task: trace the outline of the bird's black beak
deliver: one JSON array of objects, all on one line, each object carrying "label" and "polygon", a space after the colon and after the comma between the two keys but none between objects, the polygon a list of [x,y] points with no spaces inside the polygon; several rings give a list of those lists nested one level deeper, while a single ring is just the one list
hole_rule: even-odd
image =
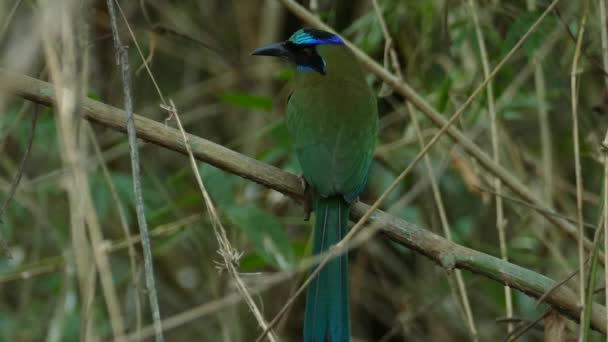
[{"label": "bird's black beak", "polygon": [[275,43],[264,46],[257,49],[252,52],[251,55],[262,56],[269,56],[289,58],[291,56],[291,52],[286,48],[284,41],[279,43]]}]

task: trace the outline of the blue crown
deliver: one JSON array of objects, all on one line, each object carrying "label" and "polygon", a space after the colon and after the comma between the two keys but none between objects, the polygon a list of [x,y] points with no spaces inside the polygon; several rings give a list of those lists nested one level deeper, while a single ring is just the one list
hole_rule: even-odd
[{"label": "blue crown", "polygon": [[297,45],[307,45],[330,44],[338,44],[343,45],[344,43],[342,39],[338,36],[332,33],[320,30],[308,28],[297,30],[289,39],[289,41]]}]

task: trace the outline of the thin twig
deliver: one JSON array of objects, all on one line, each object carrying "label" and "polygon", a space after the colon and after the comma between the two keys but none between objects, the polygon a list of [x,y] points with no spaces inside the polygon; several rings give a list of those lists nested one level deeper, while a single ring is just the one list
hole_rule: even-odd
[{"label": "thin twig", "polygon": [[[151,28],[151,32],[161,35],[167,35],[177,37],[186,41],[200,46],[205,49],[214,53],[219,57],[231,63],[237,63],[238,61],[235,56],[230,56],[229,50],[228,52],[212,45],[201,40],[163,25],[164,24],[159,23],[155,23]],[[145,60],[148,61],[147,57]]]},{"label": "thin twig", "polygon": [[[577,80],[579,62],[581,54],[581,48],[587,19],[588,7],[588,1],[586,1],[584,13],[582,17],[575,49],[571,70],[571,91],[573,134],[576,182],[576,191],[578,240],[579,280],[579,297],[581,308],[581,322],[585,322],[585,276],[584,261],[585,257],[584,238],[585,238],[583,224],[583,198],[582,194],[583,190],[583,183],[580,159],[580,148],[578,120],[578,87]],[[582,323],[580,326],[579,339],[585,334]]]},{"label": "thin twig", "polygon": [[509,341],[515,341],[520,337],[539,323],[549,314],[550,310],[546,310],[542,315],[535,320],[527,323],[519,328],[509,332],[505,337],[503,340],[504,342]]},{"label": "thin twig", "polygon": [[[131,275],[134,289],[134,300],[136,320],[136,328],[139,329],[141,325],[141,306],[139,292],[139,283],[137,275],[137,266],[136,259],[137,257],[131,233],[129,227],[128,222],[124,208],[121,203],[116,187],[113,182],[109,171],[105,161],[104,161],[100,146],[94,133],[89,124],[86,126],[87,130],[89,134],[98,163],[101,167],[103,175],[107,183],[115,205],[118,215],[120,224],[124,234],[128,250]],[[107,248],[107,252],[112,252],[112,248]]]},{"label": "thin twig", "polygon": [[[45,1],[41,3],[45,17],[45,50],[51,76],[54,82],[63,87],[74,89],[74,92],[63,91],[57,101],[57,111],[60,119],[58,125],[61,147],[60,151],[63,163],[68,167],[70,174],[66,181],[70,206],[72,245],[74,251],[81,294],[82,338],[86,340],[94,340],[98,339],[94,323],[94,309],[96,278],[98,270],[113,336],[116,341],[124,341],[124,325],[117,294],[114,286],[109,262],[106,254],[100,249],[103,239],[96,211],[93,204],[86,172],[81,163],[83,149],[78,142],[78,117],[75,113],[80,113],[80,101],[86,91],[87,55],[86,51],[81,59],[76,51],[83,51],[82,39],[74,39],[76,30],[87,30],[86,26],[74,25],[73,18],[81,18],[82,13],[77,12],[83,8],[77,6],[75,1],[62,2],[61,7],[51,6],[49,1]],[[61,56],[56,49],[56,37],[60,40]],[[62,23],[60,27],[50,24],[51,17],[56,22]],[[91,263],[91,253],[96,264]]]},{"label": "thin twig", "polygon": [[[553,156],[551,125],[549,118],[549,114],[545,76],[543,68],[543,58],[542,53],[535,53],[532,60],[532,64],[534,75],[537,108],[541,151],[541,170],[542,188],[540,197],[547,207],[549,209],[553,210],[554,192]],[[542,228],[536,233],[545,241],[550,241],[549,239],[545,239],[551,232],[546,229],[547,222],[541,218]],[[536,0],[527,0],[528,11],[532,12],[536,10]],[[565,260],[559,248],[550,247],[553,252],[558,255],[558,259]],[[544,40],[555,43],[555,33],[550,33]],[[558,32],[559,25],[557,25],[553,32]],[[527,63],[526,68],[531,66]]]},{"label": "thin twig", "polygon": [[[26,163],[31,151],[35,134],[36,127],[39,109],[39,105],[34,105],[34,109],[32,114],[31,123],[30,136],[29,134],[27,145],[19,165],[16,173],[11,184],[10,189],[0,209],[0,226],[3,222],[2,217],[8,205],[12,199],[19,184],[23,175]],[[11,253],[7,243],[0,232],[0,248],[5,254],[8,259],[12,259]]]},{"label": "thin twig", "polygon": [[[500,252],[502,260],[508,260],[508,254],[505,230],[507,222],[504,217],[504,212],[503,201],[501,195],[502,183],[499,177],[494,177],[494,186],[496,193],[495,199],[496,209],[496,228],[498,232]],[[498,126],[493,87],[493,82],[489,82],[486,89],[486,95],[488,106],[488,111],[490,118],[490,125],[493,161],[500,166],[499,137]],[[477,13],[477,9],[474,0],[469,0],[469,4],[473,20],[480,52],[483,72],[485,78],[489,78],[490,70],[485,41]],[[513,302],[511,290],[507,285],[504,288],[507,318],[513,316]],[[513,332],[513,324],[507,324],[508,333]]]},{"label": "thin twig", "polygon": [[[577,44],[578,39],[574,33],[572,32],[570,24],[564,19],[559,8],[555,8],[554,12],[567,34],[571,42]],[[590,55],[585,47],[581,45],[581,53],[582,53],[581,57],[583,56],[587,58],[595,68],[603,73],[605,77],[608,77],[608,72],[606,68],[602,66],[602,64],[598,61],[596,57]]]},{"label": "thin twig", "polygon": [[18,0],[16,1],[15,1],[6,19],[4,20],[5,22],[0,30],[0,42],[3,38],[6,32],[8,27],[12,21],[12,19],[22,1],[23,0]]},{"label": "thin twig", "polygon": [[[236,284],[239,290],[262,329],[266,329],[267,324],[264,318],[254,302],[245,285],[241,280],[235,265],[238,265],[239,254],[231,245],[224,230],[218,215],[216,213],[211,200],[200,178],[197,168],[196,163],[193,163],[195,174],[207,206],[211,214],[214,231],[222,233],[215,236],[218,238],[219,248],[218,253],[223,257],[226,269],[228,269]],[[180,128],[180,133],[183,135],[186,142],[186,148],[187,154],[193,158],[191,148],[188,143],[176,109],[172,102],[168,105],[156,80],[148,64],[147,60],[144,56],[135,36],[122,9],[118,3],[117,4],[120,13],[141,58],[144,66],[156,90],[162,104],[161,107],[168,111],[172,118],[174,114]],[[276,338],[272,333],[269,338],[274,342]]]},{"label": "thin twig", "polygon": [[[430,158],[427,153],[424,159],[425,165],[429,179],[430,179],[432,191],[439,215],[444,234],[448,240],[452,241],[451,231],[451,227],[448,221],[440,189],[434,174]],[[460,295],[460,299],[471,336],[473,341],[478,341],[478,334],[471,308],[469,297],[467,293],[467,289],[464,282],[464,278],[460,270],[456,270],[455,273],[458,290]],[[411,120],[417,135],[421,149],[424,145],[424,141],[418,121],[416,117],[416,113],[412,105],[408,101],[407,105]]]},{"label": "thin twig", "polygon": [[[231,246],[227,236],[216,213],[211,200],[200,179],[199,172],[195,169],[195,174],[207,206],[211,214],[214,227],[214,231],[222,233],[216,235],[220,248],[218,252],[223,257],[225,264],[224,266],[229,270],[231,275],[234,279],[240,292],[260,325],[264,330],[267,324],[260,311],[256,305],[239,275],[235,265],[238,264],[239,253]],[[162,107],[177,118],[180,129],[186,141],[185,133],[178,116],[175,106],[172,102],[168,105],[153,74],[149,67],[147,59],[145,58],[126,17],[121,7],[117,4],[119,10],[142,60],[143,64],[153,84],[162,103]],[[193,154],[188,143],[186,147],[189,156]],[[271,334],[270,339],[275,342],[276,337]],[[196,162],[193,166],[196,168]]]},{"label": "thin twig", "polygon": [[144,269],[147,291],[155,329],[155,338],[156,342],[164,342],[156,287],[154,277],[153,260],[149,234],[143,202],[143,198],[140,175],[140,168],[139,155],[137,143],[137,135],[133,113],[133,99],[130,67],[126,47],[122,44],[119,32],[114,6],[114,0],[107,0],[108,11],[110,18],[114,44],[122,73],[125,108],[127,115],[127,125],[131,162],[134,194],[136,207],[136,211],[139,228],[142,239],[142,244],[144,259]]},{"label": "thin twig", "polygon": [[[542,166],[543,194],[543,199],[549,208],[553,208],[553,190],[554,184],[553,177],[553,154],[551,133],[546,90],[546,85],[542,62],[542,57],[537,54],[533,57],[534,77],[535,87],[537,99],[538,116],[540,135],[540,139],[542,155]],[[528,8],[531,12],[536,9],[536,0],[528,0]]]},{"label": "thin twig", "polygon": [[[97,267],[100,279],[101,287],[104,295],[113,333],[113,339],[118,342],[124,342],[124,335],[125,329],[117,293],[113,281],[110,262],[106,251],[104,247],[104,240],[98,215],[94,205],[90,190],[86,188],[87,184],[84,170],[80,170],[75,179],[81,192],[82,205],[85,213],[86,213],[85,220],[89,235],[94,257]],[[93,267],[92,272],[96,271]]]},{"label": "thin twig", "polygon": [[403,80],[403,77],[400,64],[398,58],[396,51],[395,51],[392,37],[389,32],[381,10],[376,0],[372,0],[372,4],[374,8],[376,16],[378,19],[385,41],[384,60],[385,68],[388,69],[389,59],[393,69],[397,77],[401,80]]},{"label": "thin twig", "polygon": [[[607,129],[602,145],[603,144],[604,148],[600,150],[603,151],[604,173],[602,199],[603,203],[604,223],[603,227],[604,231],[604,265],[608,265],[608,238],[608,148],[608,131]],[[600,9],[601,35],[602,58],[604,69],[608,70],[608,25],[606,4],[606,0],[598,0]],[[604,266],[604,277],[605,305],[608,305],[608,267]],[[606,84],[606,88],[605,91],[608,92],[608,76],[604,74],[604,80]],[[607,316],[606,328],[608,331],[608,318]]]},{"label": "thin twig", "polygon": [[[502,198],[519,205],[524,206],[537,211],[546,215],[549,215],[563,219],[576,224],[578,221],[574,218],[558,212],[537,206],[531,203],[528,203],[522,200],[515,198],[509,196],[504,194],[498,194],[494,191],[477,185],[476,189],[481,192],[489,193],[495,195],[501,196]],[[588,222],[583,222],[584,227],[595,230],[596,226]]]},{"label": "thin twig", "polygon": [[591,262],[586,288],[586,298],[583,318],[581,321],[581,328],[583,332],[582,338],[582,342],[586,342],[589,340],[590,320],[591,312],[594,301],[595,284],[598,266],[600,245],[601,236],[603,232],[603,222],[604,216],[603,205],[600,213],[598,225],[595,232],[593,240],[594,247],[592,251],[589,252],[588,258]]},{"label": "thin twig", "polygon": [[317,16],[320,14],[318,13],[319,7],[318,0],[310,0],[309,2],[309,6],[311,13],[315,14]]},{"label": "thin twig", "polygon": [[[562,280],[556,283],[539,297],[536,302],[536,306],[540,305],[542,303],[557,289],[562,286],[580,272],[580,268],[578,268]],[[586,259],[584,264],[586,265],[589,260],[590,259]]]},{"label": "thin twig", "polygon": [[[266,321],[238,273],[237,266],[242,253],[239,253],[231,244],[211,199],[206,189],[199,172],[198,167],[185,131],[182,125],[176,107],[170,99],[170,107],[162,107],[167,110],[176,121],[184,142],[188,155],[191,167],[202,195],[211,220],[215,235],[219,245],[219,253],[222,257],[224,261],[224,265],[234,280],[238,289],[260,326],[265,331],[269,329]],[[268,339],[272,342],[278,341],[271,329],[268,335]]]},{"label": "thin twig", "polygon": [[[431,163],[430,158],[427,153],[424,157],[424,161],[430,181],[435,201],[440,218],[445,237],[451,241],[451,229],[444,206],[441,193],[435,177]],[[390,56],[391,62],[393,69],[399,78],[403,79],[400,63],[393,45],[393,40],[390,34],[379,5],[376,0],[372,0],[373,7],[383,33],[385,41],[385,60]],[[473,341],[478,341],[478,335],[467,292],[462,273],[459,269],[455,271],[457,285],[460,296],[460,301],[468,326]],[[425,144],[421,129],[416,117],[416,113],[411,103],[406,102],[406,106],[415,129],[420,148],[424,148]],[[385,61],[386,65],[389,62]]]},{"label": "thin twig", "polygon": [[[65,256],[61,255],[46,258],[33,263],[20,266],[19,268],[6,273],[0,274],[0,284],[8,282],[31,278],[35,276],[40,275],[54,271],[66,265],[66,261]],[[198,214],[194,214],[178,220],[157,226],[150,230],[150,237],[156,237],[165,236],[172,233],[176,233],[184,229],[187,225],[192,224],[202,219],[202,215]],[[101,249],[109,253],[117,252],[136,244],[141,243],[141,239],[140,235],[134,235],[127,239],[123,239],[112,241],[107,241],[102,244]]]}]

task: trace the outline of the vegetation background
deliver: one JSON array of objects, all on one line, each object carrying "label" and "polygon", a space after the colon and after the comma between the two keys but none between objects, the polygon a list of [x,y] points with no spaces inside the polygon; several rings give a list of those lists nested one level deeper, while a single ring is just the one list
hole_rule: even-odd
[{"label": "vegetation background", "polygon": [[[59,341],[124,339],[138,340],[137,330],[152,324],[136,212],[127,135],[82,119],[78,111],[43,107],[1,90],[0,99],[0,197],[4,202],[28,145],[33,112],[39,111],[33,143],[22,177],[12,201],[0,209],[2,237],[8,247],[0,258],[0,341]],[[117,1],[116,16],[120,34],[130,62],[135,113],[163,123],[169,117],[134,42],[138,44],[165,99],[174,102],[186,131],[297,175],[299,169],[283,119],[292,71],[286,63],[250,57],[249,52],[263,44],[283,40],[305,24],[284,5],[292,1],[267,0]],[[606,24],[605,1],[560,1],[454,124],[548,207],[576,222],[582,217],[593,228],[584,228],[587,238],[603,241],[595,228],[600,225],[604,179],[602,144],[607,127],[608,97],[606,90]],[[550,1],[449,0],[306,0],[299,3],[407,83],[447,119],[456,111],[550,5]],[[471,272],[447,272],[429,259],[378,233],[349,254],[353,341],[498,341],[547,313],[548,306],[517,290],[508,301],[503,284]],[[187,157],[153,144],[140,141],[141,180],[146,218],[150,231],[158,302],[162,319],[173,319],[163,335],[167,341],[253,341],[263,330],[239,294],[220,254],[212,216],[207,211]],[[578,270],[581,260],[576,239],[557,228],[503,185],[497,191],[495,177],[448,137],[442,137],[402,182],[381,207],[394,215],[443,236],[448,229],[454,242],[491,255],[508,257],[511,262],[559,281]],[[80,90],[90,98],[124,109],[123,86],[106,0],[0,0],[0,68]],[[305,279],[306,272],[292,272],[310,253],[310,222],[304,221],[304,209],[295,201],[275,191],[201,162],[198,167],[230,242],[239,254],[238,275],[249,290],[268,283],[278,274],[288,277],[251,297],[264,318],[270,321]],[[372,204],[421,151],[418,135],[427,143],[439,130],[401,95],[370,72],[368,82],[378,92],[381,127],[369,183],[360,200]],[[300,341],[304,306],[302,295],[272,330],[281,341]],[[565,284],[574,289],[583,286],[598,290],[593,300],[604,304],[603,273],[601,266],[595,281],[574,276]],[[519,341],[541,341],[549,335],[547,319],[520,335]],[[556,316],[572,337],[579,334],[579,324]],[[108,268],[95,262],[98,253],[108,256]],[[588,340],[602,341],[605,336],[592,330]],[[110,309],[112,292],[120,315]],[[512,320],[501,320],[512,305]],[[579,185],[575,165],[580,160]],[[174,117],[166,125],[177,127]]]}]

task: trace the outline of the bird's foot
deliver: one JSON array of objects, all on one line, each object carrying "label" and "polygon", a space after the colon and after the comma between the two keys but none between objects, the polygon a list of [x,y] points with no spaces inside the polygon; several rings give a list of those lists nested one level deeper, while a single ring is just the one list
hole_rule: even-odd
[{"label": "bird's foot", "polygon": [[309,221],[313,210],[313,202],[314,196],[312,188],[309,186],[304,177],[301,173],[298,177],[299,177],[301,183],[303,188],[304,188],[304,199],[303,203],[305,214],[304,219],[305,221]]}]

